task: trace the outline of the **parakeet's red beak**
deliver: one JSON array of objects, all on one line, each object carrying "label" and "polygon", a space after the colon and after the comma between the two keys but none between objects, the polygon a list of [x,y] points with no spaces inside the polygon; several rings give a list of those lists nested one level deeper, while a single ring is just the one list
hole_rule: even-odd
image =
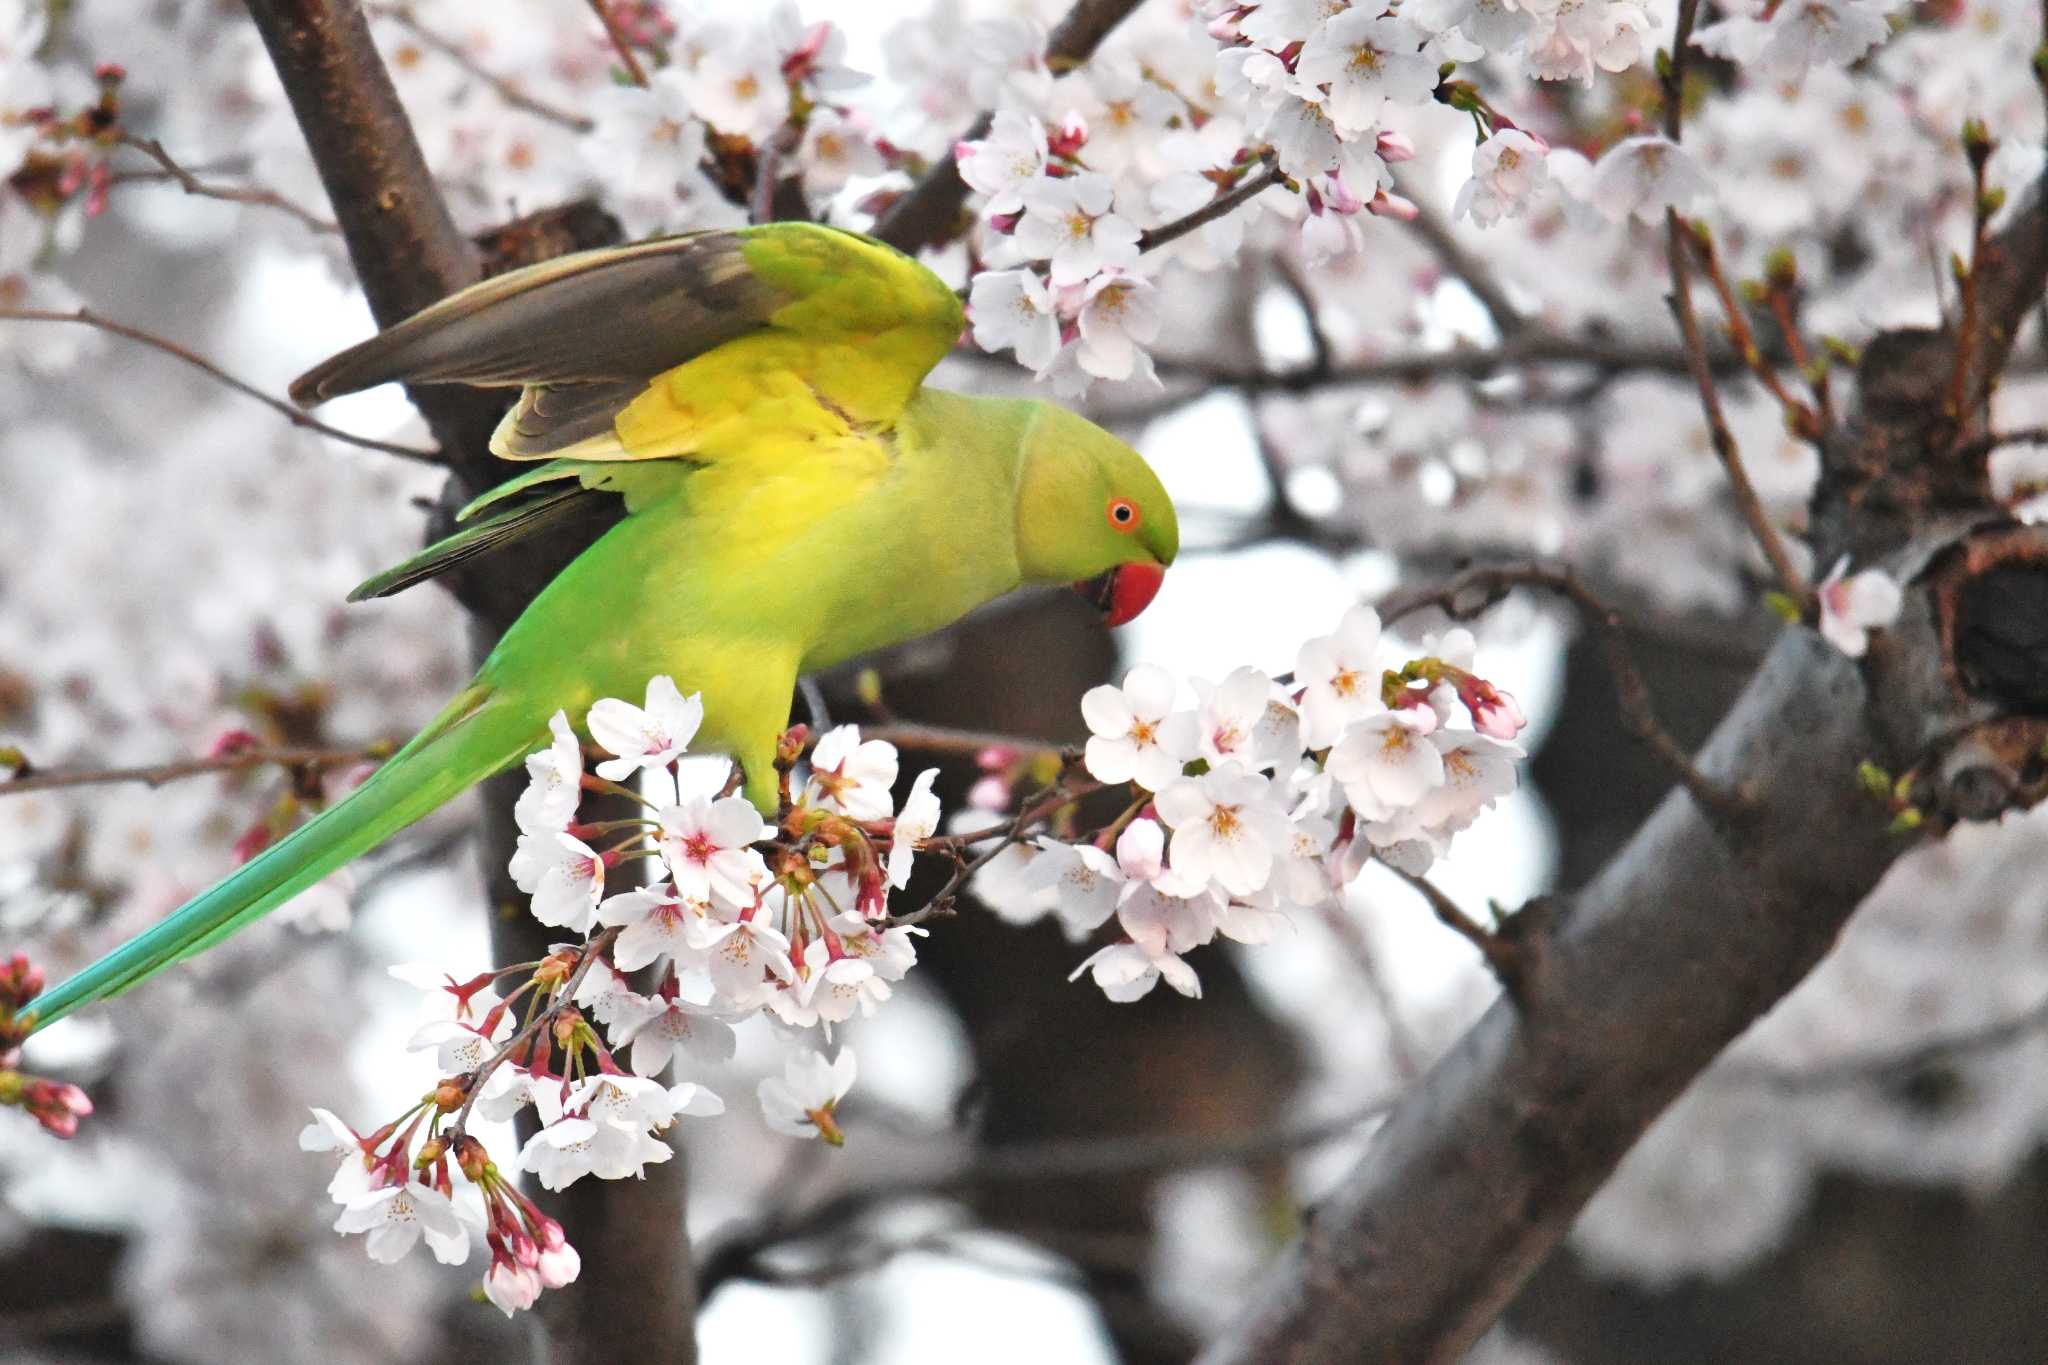
[{"label": "parakeet's red beak", "polygon": [[1136,618],[1151,603],[1163,583],[1164,567],[1154,562],[1129,562],[1094,578],[1075,583],[1074,590],[1104,613],[1105,624],[1111,627],[1121,626]]}]

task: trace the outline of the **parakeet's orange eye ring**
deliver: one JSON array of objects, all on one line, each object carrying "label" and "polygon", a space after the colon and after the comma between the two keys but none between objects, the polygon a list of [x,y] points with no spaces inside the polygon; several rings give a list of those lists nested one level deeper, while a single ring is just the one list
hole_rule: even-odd
[{"label": "parakeet's orange eye ring", "polygon": [[1136,504],[1128,499],[1119,497],[1111,500],[1108,505],[1107,514],[1109,522],[1113,529],[1123,532],[1135,531],[1140,523],[1140,511]]}]

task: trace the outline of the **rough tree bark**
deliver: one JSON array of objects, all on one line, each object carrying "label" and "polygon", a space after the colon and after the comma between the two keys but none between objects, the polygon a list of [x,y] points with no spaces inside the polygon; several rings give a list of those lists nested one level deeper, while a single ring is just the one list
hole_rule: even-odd
[{"label": "rough tree bark", "polygon": [[[359,6],[344,0],[247,0],[312,153],[377,323],[387,327],[487,273],[617,238],[617,225],[585,205],[533,216],[472,242],[458,230],[436,187]],[[657,1167],[645,1183],[585,1182],[554,1201],[573,1243],[621,1252],[605,1257],[604,1271],[548,1297],[544,1312],[557,1362],[608,1361],[631,1357],[685,1363],[694,1359],[695,1292],[684,1222],[685,1179],[680,1159]],[[424,385],[408,392],[439,442],[451,478],[443,496],[444,513],[501,478],[486,445],[506,400],[487,391]],[[474,645],[480,658],[544,583],[590,540],[598,525],[569,527],[514,568],[464,576],[452,586],[474,618]],[[527,917],[505,913],[518,902],[504,871],[516,832],[510,812],[520,784],[515,776],[485,784],[481,850],[493,920],[494,949],[502,962],[531,959],[547,950],[547,932]]]},{"label": "rough tree bark", "polygon": [[2039,682],[2048,661],[2041,602],[2048,599],[2048,530],[2009,526],[1989,498],[1982,451],[1966,439],[1982,428],[1984,400],[2048,274],[2048,210],[2040,186],[1979,262],[1977,315],[1967,324],[1968,401],[1959,412],[1942,406],[1959,347],[1954,335],[1913,330],[1876,337],[1863,354],[1857,411],[1826,441],[1815,509],[1817,561],[1853,552],[1860,567],[1882,562],[1908,586],[1904,614],[1859,666],[1799,626],[1785,631],[1699,756],[1698,767],[1745,802],[1740,816],[1715,819],[1675,791],[1582,892],[1531,907],[1519,938],[1529,966],[1520,1000],[1502,999],[1398,1106],[1370,1150],[1272,1271],[1243,1318],[1201,1358],[1207,1364],[1457,1360],[1561,1239],[1576,1213],[1650,1123],[1716,1055],[1809,971],[1906,840],[1886,833],[1888,812],[1857,789],[1859,762],[1921,775],[1917,790],[1937,829],[1956,818],[1985,819],[2041,798],[2048,720]]}]

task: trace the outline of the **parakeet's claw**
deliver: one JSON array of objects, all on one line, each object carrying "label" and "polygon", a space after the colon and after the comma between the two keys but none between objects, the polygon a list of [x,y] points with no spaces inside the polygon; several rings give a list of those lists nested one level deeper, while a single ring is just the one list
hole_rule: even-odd
[{"label": "parakeet's claw", "polygon": [[1075,583],[1072,589],[1103,613],[1106,626],[1117,627],[1127,623],[1143,612],[1156,595],[1163,582],[1164,567],[1154,562],[1138,561],[1123,564],[1093,578]]}]

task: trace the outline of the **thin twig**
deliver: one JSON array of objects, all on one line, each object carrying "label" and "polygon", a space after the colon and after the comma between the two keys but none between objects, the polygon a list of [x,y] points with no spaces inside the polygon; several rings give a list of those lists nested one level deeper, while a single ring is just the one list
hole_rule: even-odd
[{"label": "thin twig", "polygon": [[1776,367],[1766,360],[1723,268],[1711,234],[1700,224],[1685,235],[1723,309],[1730,342],[1753,374],[1778,402],[1786,414],[1789,428],[1794,434],[1810,442],[1818,441],[1822,433],[1818,417],[1811,407],[1788,390]]},{"label": "thin twig", "polygon": [[338,225],[269,190],[252,187],[224,186],[200,180],[194,173],[174,160],[158,140],[121,132],[114,137],[118,144],[141,152],[156,162],[166,178],[189,195],[236,203],[274,208],[287,213],[315,232],[325,234],[339,233]]},{"label": "thin twig", "polygon": [[1219,219],[1267,189],[1289,183],[1288,177],[1268,159],[1258,172],[1251,174],[1233,189],[1181,218],[1141,233],[1137,247],[1141,253],[1150,252]]},{"label": "thin twig", "polygon": [[[1687,239],[1691,231],[1674,207],[1666,210],[1667,254],[1672,290],[1670,302],[1681,333],[1690,372],[1699,391],[1703,413],[1715,453],[1722,465],[1740,512],[1772,568],[1781,590],[1803,613],[1811,601],[1811,591],[1765,511],[1742,462],[1740,452],[1724,412],[1709,364],[1703,336],[1692,301],[1692,282]],[[1680,0],[1671,54],[1663,76],[1664,134],[1675,145],[1682,137],[1684,75],[1700,0]]]},{"label": "thin twig", "polygon": [[408,30],[422,45],[446,57],[467,73],[487,86],[507,105],[578,133],[589,133],[595,125],[592,119],[545,102],[526,93],[516,81],[488,70],[471,57],[460,43],[430,28],[419,20],[409,3],[372,3],[366,9],[374,16],[386,18]]},{"label": "thin twig", "polygon": [[467,1095],[448,1131],[451,1140],[466,1133],[467,1120],[488,1079],[503,1062],[538,1036],[539,1032],[571,1005],[582,981],[594,963],[623,931],[623,926],[612,926],[602,930],[583,945],[577,965],[547,1005],[539,1010],[471,1074]]},{"label": "thin twig", "polygon": [[862,727],[862,738],[889,742],[899,748],[934,754],[974,757],[989,749],[1009,749],[1024,753],[1061,751],[1064,746],[1058,742],[1006,733],[904,722]]},{"label": "thin twig", "polygon": [[228,387],[271,408],[299,428],[310,430],[350,445],[419,460],[439,461],[440,452],[367,438],[328,425],[286,401],[266,393],[224,371],[219,366],[179,344],[139,328],[112,320],[85,307],[67,311],[0,306],[0,320],[11,320],[81,324],[152,347],[199,370]]},{"label": "thin twig", "polygon": [[838,1230],[860,1212],[894,1201],[964,1194],[987,1187],[1078,1180],[1153,1177],[1188,1170],[1246,1165],[1341,1141],[1389,1111],[1398,1096],[1385,1096],[1336,1116],[1220,1134],[1182,1133],[1064,1139],[990,1146],[958,1169],[923,1178],[870,1181],[804,1209],[782,1210],[719,1235],[701,1257],[703,1291],[732,1278],[751,1278],[746,1270],[765,1251],[827,1229]]},{"label": "thin twig", "polygon": [[33,792],[94,785],[139,783],[154,787],[187,777],[275,765],[292,769],[324,769],[386,759],[392,751],[388,743],[355,748],[268,747],[239,749],[215,755],[173,761],[156,765],[97,769],[32,769],[12,779],[0,779],[0,797]]},{"label": "thin twig", "polygon": [[[1473,619],[1517,587],[1536,587],[1565,598],[1594,631],[1616,688],[1620,722],[1628,733],[1639,742],[1706,811],[1730,821],[1745,816],[1751,804],[1738,792],[1728,789],[1701,771],[1686,751],[1656,720],[1649,692],[1626,641],[1620,614],[1596,595],[1569,569],[1528,564],[1471,567],[1436,585],[1394,593],[1379,604],[1382,617],[1390,623],[1432,604],[1456,620]],[[1460,601],[1473,592],[1480,595],[1477,603]]]},{"label": "thin twig", "polygon": [[630,42],[611,10],[608,0],[588,0],[589,6],[600,20],[613,47],[633,83],[644,88],[649,85],[648,77],[636,54],[632,50]]},{"label": "thin twig", "polygon": [[[985,111],[878,221],[871,235],[901,250],[912,252],[950,240],[963,225],[961,211],[969,190],[958,171],[955,150],[960,142],[986,138],[993,126],[993,113]],[[1142,0],[1078,0],[1049,35],[1043,58],[1046,68],[1058,76],[1085,63],[1107,36]]]},{"label": "thin twig", "polygon": [[1972,173],[1971,242],[1969,261],[1958,273],[1959,319],[1955,335],[1954,357],[1945,411],[1960,433],[1969,423],[1969,409],[1974,408],[1976,395],[1971,393],[1973,353],[1979,330],[1979,268],[1983,265],[1990,213],[1986,195],[1986,166],[1991,146],[1980,125],[1973,119],[1965,123],[1963,138]]},{"label": "thin twig", "polygon": [[1426,878],[1410,872],[1383,858],[1377,860],[1425,899],[1440,922],[1472,944],[1510,999],[1519,1005],[1524,1001],[1531,961],[1520,943],[1482,925],[1470,917],[1447,895]]},{"label": "thin twig", "polygon": [[[1070,788],[1059,784],[1025,803],[1013,820],[974,831],[934,837],[920,846],[926,851],[952,855],[956,862],[955,870],[946,883],[919,910],[890,918],[888,927],[904,927],[952,914],[958,893],[976,873],[1007,849],[1021,842],[1032,828],[1062,808],[1104,789],[1110,784],[1085,781]],[[970,860],[962,856],[965,849],[995,841]]]},{"label": "thin twig", "polygon": [[2033,426],[1983,434],[1956,449],[1956,457],[1966,463],[1987,458],[1994,451],[2007,445],[2028,444],[2048,444],[2048,426]]}]

